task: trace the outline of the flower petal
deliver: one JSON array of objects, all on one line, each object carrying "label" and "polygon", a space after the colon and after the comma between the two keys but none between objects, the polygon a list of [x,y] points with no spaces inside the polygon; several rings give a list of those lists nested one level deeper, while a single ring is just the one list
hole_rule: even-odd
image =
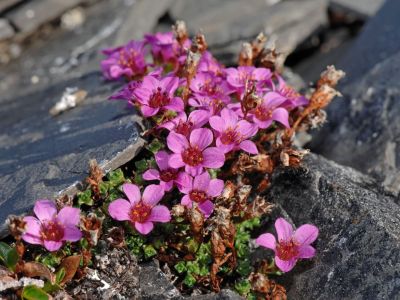
[{"label": "flower petal", "polygon": [[76,226],[79,224],[80,218],[80,209],[72,207],[63,207],[59,212],[57,216],[57,219],[65,226]]},{"label": "flower petal", "polygon": [[163,222],[161,223],[169,222],[171,219],[171,215],[169,210],[166,206],[162,205],[158,205],[154,207],[153,208],[149,217],[147,220],[147,221],[156,222]]},{"label": "flower petal", "polygon": [[303,245],[299,247],[298,252],[299,250],[298,257],[301,258],[311,258],[315,256],[316,252],[315,248],[309,245]]},{"label": "flower petal", "polygon": [[280,259],[279,257],[275,256],[275,263],[278,268],[282,271],[284,272],[288,272],[293,269],[297,261],[297,259],[293,259],[285,261]]},{"label": "flower petal", "polygon": [[172,131],[173,132],[170,132],[167,138],[167,143],[168,147],[172,152],[176,153],[180,153],[185,149],[189,147],[189,145],[188,141],[184,135],[178,134]]},{"label": "flower petal", "polygon": [[184,110],[184,103],[182,99],[178,97],[173,97],[168,105],[164,106],[164,109],[171,110],[171,111],[180,112]]},{"label": "flower petal", "polygon": [[242,120],[237,123],[236,131],[240,133],[243,138],[244,139],[248,139],[248,138],[253,136],[257,133],[258,129],[256,125],[249,122],[245,120]]},{"label": "flower petal", "polygon": [[187,165],[185,167],[185,172],[192,176],[196,176],[201,174],[203,171],[203,166],[201,165],[197,165],[199,166],[194,167]]},{"label": "flower petal", "polygon": [[198,206],[200,210],[204,215],[207,218],[211,215],[214,209],[214,205],[211,201],[207,200],[199,204],[198,205]]},{"label": "flower petal", "polygon": [[211,168],[218,168],[222,167],[225,161],[225,156],[223,152],[217,148],[215,147],[211,147],[206,149],[203,151],[203,159],[204,159],[202,163],[204,167]]},{"label": "flower petal", "polygon": [[155,155],[155,159],[160,170],[165,170],[169,168],[168,159],[169,161],[169,154],[165,151],[158,151]]},{"label": "flower petal", "polygon": [[208,188],[210,183],[210,176],[208,172],[206,171],[199,175],[195,177],[194,176],[193,185],[193,190],[203,191],[207,191]]},{"label": "flower petal", "polygon": [[293,229],[292,225],[282,218],[278,218],[275,223],[275,228],[277,232],[278,239],[279,243],[281,241],[289,241],[292,237],[293,233]]},{"label": "flower petal", "polygon": [[212,179],[209,183],[207,191],[207,194],[212,197],[215,197],[220,196],[224,188],[224,181],[219,179]]},{"label": "flower petal", "polygon": [[76,227],[72,226],[66,226],[64,230],[64,234],[63,241],[67,241],[74,242],[80,240],[82,236],[82,232]]},{"label": "flower petal", "polygon": [[308,245],[315,241],[317,239],[319,232],[318,228],[316,226],[309,224],[305,224],[301,226],[294,232],[293,237],[297,243],[298,242],[301,245]]},{"label": "flower petal", "polygon": [[160,174],[158,170],[154,169],[150,169],[148,170],[142,174],[143,179],[148,180],[156,180],[160,179]]},{"label": "flower petal", "polygon": [[152,231],[154,227],[153,223],[149,221],[144,223],[135,222],[135,227],[138,232],[144,235],[146,235]]},{"label": "flower petal", "polygon": [[40,233],[41,231],[41,225],[40,221],[36,218],[32,216],[28,216],[23,219],[26,223],[26,230],[22,237],[23,240],[31,244],[43,244]]},{"label": "flower petal", "polygon": [[186,195],[182,197],[181,201],[181,205],[187,206],[187,207],[191,208],[192,206],[192,201],[189,196],[190,195]]},{"label": "flower petal", "polygon": [[256,244],[271,249],[275,251],[276,245],[276,240],[274,236],[270,233],[266,233],[261,235],[256,239]]},{"label": "flower petal", "polygon": [[186,194],[188,194],[193,188],[193,178],[188,174],[184,172],[180,172],[182,173],[179,173],[177,178],[175,181],[180,192]]},{"label": "flower petal", "polygon": [[245,140],[239,144],[240,149],[241,149],[251,154],[258,154],[258,150],[256,144],[253,142],[249,140]]},{"label": "flower petal", "polygon": [[185,164],[182,159],[182,157],[180,153],[178,153],[170,155],[169,162],[168,162],[170,167],[176,169],[180,168],[181,167],[185,166]]},{"label": "flower petal", "polygon": [[34,209],[33,209],[35,214],[40,221],[46,220],[50,220],[54,218],[56,216],[57,212],[56,206],[54,202],[49,200],[39,200],[35,202]]},{"label": "flower petal", "polygon": [[109,204],[108,211],[109,213],[112,218],[119,221],[123,221],[130,220],[130,216],[129,216],[131,209],[131,203],[124,199],[118,199],[113,201]]},{"label": "flower petal", "polygon": [[51,241],[45,240],[44,242],[44,246],[48,251],[53,252],[58,250],[62,247],[63,243],[64,242],[58,241]]},{"label": "flower petal", "polygon": [[199,128],[193,130],[190,135],[190,144],[193,146],[197,146],[202,150],[206,148],[212,143],[213,139],[213,135],[210,129],[204,128]]},{"label": "flower petal", "polygon": [[164,190],[161,186],[153,184],[148,186],[144,190],[142,198],[144,203],[149,205],[152,206],[156,205],[162,198],[164,195]]},{"label": "flower petal", "polygon": [[283,125],[288,128],[290,128],[289,121],[288,122],[289,115],[287,110],[283,108],[278,108],[274,110],[272,114],[272,119],[279,122]]},{"label": "flower petal", "polygon": [[199,128],[206,124],[208,121],[209,117],[209,113],[208,111],[199,109],[200,110],[195,110],[190,113],[188,119],[191,123],[192,122],[195,127],[195,128]]},{"label": "flower petal", "polygon": [[224,121],[226,125],[226,127],[231,127],[231,128],[235,127],[238,121],[238,116],[231,110],[227,108],[223,108],[221,112],[221,116]]},{"label": "flower petal", "polygon": [[212,116],[209,120],[210,126],[215,130],[220,133],[221,133],[225,131],[225,123],[223,119],[219,116]]},{"label": "flower petal", "polygon": [[140,108],[143,115],[143,116],[148,117],[149,117],[153,116],[157,114],[159,110],[159,108],[154,108],[146,105],[142,105]]},{"label": "flower petal", "polygon": [[123,191],[129,200],[131,204],[134,204],[140,201],[141,197],[141,195],[139,187],[137,185],[129,183],[125,183],[122,187]]}]

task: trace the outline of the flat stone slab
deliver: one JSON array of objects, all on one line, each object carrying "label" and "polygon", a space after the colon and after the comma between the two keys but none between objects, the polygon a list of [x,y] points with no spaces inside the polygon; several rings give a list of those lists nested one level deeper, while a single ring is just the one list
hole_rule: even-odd
[{"label": "flat stone slab", "polygon": [[327,0],[283,1],[276,3],[276,1],[254,0],[213,1],[177,0],[169,11],[173,19],[186,21],[190,33],[195,33],[201,29],[204,33],[211,49],[224,56],[233,56],[223,61],[235,62],[243,42],[251,40],[260,32],[264,32],[277,42],[279,49],[283,52],[289,53],[295,49],[297,45],[303,41],[321,26],[327,23]]},{"label": "flat stone slab", "polygon": [[[111,102],[106,99],[124,83],[105,82],[102,77],[99,64],[102,57],[99,50],[112,45],[128,9],[123,1],[102,1],[97,4],[87,8],[85,12],[87,19],[83,26],[75,31],[54,31],[46,41],[35,40],[20,58],[1,68],[0,73],[0,210],[0,226],[3,224],[8,214],[19,214],[29,211],[36,199],[45,198],[54,199],[62,191],[72,193],[76,184],[87,176],[89,159],[96,159],[107,171],[116,168],[133,158],[143,141],[138,136],[138,128],[134,123],[140,120],[134,111],[125,109],[125,104],[117,101]],[[88,95],[81,105],[55,117],[50,116],[49,111],[61,98],[66,88],[76,88],[86,91]],[[0,230],[0,237],[5,233]]]},{"label": "flat stone slab", "polygon": [[[100,73],[92,73],[56,86],[51,86],[35,93],[11,99],[7,102],[3,102],[0,117],[0,187],[0,223],[4,222],[8,214],[15,214],[22,213],[32,206],[36,199],[53,199],[63,190],[84,179],[87,175],[89,159],[95,159],[108,171],[116,168],[133,158],[142,144],[137,127],[134,122],[135,112],[124,111],[124,104],[107,101],[107,97],[112,93],[110,86],[104,86]],[[56,117],[52,117],[48,111],[60,98],[65,87],[77,87],[88,92],[88,96],[81,105]],[[21,119],[15,124],[12,119],[17,115]]]},{"label": "flat stone slab", "polygon": [[35,1],[30,1],[6,15],[21,32],[25,34],[29,34],[33,32],[43,24],[53,20],[60,16],[63,12],[80,4],[83,0],[34,0]]},{"label": "flat stone slab", "polygon": [[313,261],[301,261],[288,276],[284,285],[288,290],[288,299],[400,299],[400,206],[395,203],[396,198],[386,193],[373,179],[350,168],[340,166],[319,156],[311,154],[305,160],[301,169],[283,169],[274,176],[269,199],[278,204],[290,215],[297,226],[307,223],[318,225],[320,233],[316,244],[317,254]]},{"label": "flat stone slab", "polygon": [[[386,0],[382,7],[374,17],[370,19],[355,43],[343,60],[339,66],[346,71],[347,75],[345,79],[346,82],[353,81],[361,77],[371,69],[378,63],[392,55],[400,51],[400,30],[399,21],[400,1],[394,0]],[[361,3],[364,1],[350,1],[353,3]]]},{"label": "flat stone slab", "polygon": [[330,8],[334,11],[338,10],[339,11],[351,14],[362,19],[367,19],[375,14],[383,4],[386,0],[364,0],[360,1],[348,0],[330,0]]},{"label": "flat stone slab", "polygon": [[15,32],[13,28],[10,24],[8,20],[3,18],[0,18],[0,41],[3,40],[8,39],[14,36]]},{"label": "flat stone slab", "polygon": [[328,110],[329,123],[327,127],[317,134],[311,146],[314,150],[333,160],[371,174],[382,181],[386,187],[395,193],[400,193],[400,90],[399,85],[400,75],[400,52],[378,64],[362,78],[347,85],[341,90],[344,94],[344,99],[337,99],[335,105]]}]

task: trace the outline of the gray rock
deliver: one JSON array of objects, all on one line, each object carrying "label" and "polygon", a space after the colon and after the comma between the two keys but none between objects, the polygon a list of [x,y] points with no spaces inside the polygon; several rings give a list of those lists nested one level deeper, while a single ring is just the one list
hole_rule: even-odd
[{"label": "gray rock", "polygon": [[[119,32],[116,39],[116,44],[122,44],[132,39],[141,39],[145,33],[151,32],[153,28],[157,25],[158,20],[167,10],[171,4],[173,0],[139,0],[132,5]],[[133,31],[132,29],[136,29]]]},{"label": "gray rock", "polygon": [[260,32],[265,32],[269,35],[275,36],[284,48],[283,50],[289,52],[293,50],[299,42],[303,41],[307,37],[320,26],[327,22],[326,13],[326,0],[311,1],[307,0],[303,1],[284,1],[273,4],[275,1],[254,0],[248,1],[241,0],[227,1],[201,1],[189,0],[191,1],[178,0],[170,10],[172,18],[185,20],[191,33],[196,33],[200,28],[204,31],[207,41],[212,48],[227,48],[229,53],[233,53],[237,56],[238,50],[242,42],[253,38]]},{"label": "gray rock", "polygon": [[400,91],[398,84],[400,68],[400,52],[378,64],[362,78],[345,86],[342,91],[345,95],[344,99],[336,99],[333,107],[328,110],[329,124],[318,134],[312,144],[312,149],[335,161],[355,168],[364,172],[369,172],[380,180],[392,191],[396,193],[400,191]]},{"label": "gray rock", "polygon": [[24,34],[31,34],[42,25],[45,23],[52,21],[58,17],[64,12],[69,9],[76,6],[82,2],[82,0],[36,0],[34,1],[30,1],[7,14],[7,18],[11,20],[14,25]]},{"label": "gray rock", "polygon": [[310,154],[305,160],[302,167],[295,169],[286,168],[276,173],[273,178],[272,189],[269,196],[287,211],[296,225],[312,223],[319,227],[321,233],[316,243],[317,255],[312,261],[301,261],[287,277],[284,285],[288,290],[288,299],[400,299],[400,208],[394,197],[384,191],[373,179],[350,168],[340,166],[321,157]]},{"label": "gray rock", "polygon": [[0,13],[2,13],[6,10],[11,8],[16,5],[22,2],[24,0],[3,0],[1,1],[0,2]]},{"label": "gray rock", "polygon": [[[361,77],[371,69],[378,63],[387,58],[400,51],[400,28],[398,25],[398,13],[400,9],[400,2],[396,0],[387,0],[379,11],[376,16],[370,19],[357,40],[353,47],[352,47],[339,66],[345,70],[347,74],[346,82],[354,81]],[[350,1],[354,3],[361,1]]]},{"label": "gray rock", "polygon": [[0,41],[3,40],[8,39],[14,36],[15,32],[13,28],[8,21],[8,20],[0,18]]},{"label": "gray rock", "polygon": [[140,278],[140,285],[141,299],[146,300],[153,300],[176,299],[183,299],[180,293],[175,286],[171,283],[167,277],[160,269],[158,263],[154,261],[144,265],[142,267],[139,278]]},{"label": "gray rock", "polygon": [[353,15],[357,18],[366,19],[374,15],[384,3],[384,0],[364,0],[360,1],[348,0],[330,0],[330,9],[334,12],[339,12]]},{"label": "gray rock", "polygon": [[[35,40],[19,59],[0,69],[0,187],[0,228],[8,214],[18,214],[26,212],[32,207],[35,199],[46,198],[54,199],[60,192],[73,193],[77,190],[75,184],[87,177],[88,159],[96,159],[107,171],[116,168],[133,157],[143,141],[138,136],[138,129],[135,122],[140,120],[133,110],[127,111],[123,103],[106,101],[108,97],[123,84],[104,82],[99,71],[100,49],[112,45],[125,13],[123,1],[103,1],[86,9],[87,20],[79,31],[55,31],[46,42]],[[75,87],[88,91],[88,96],[81,105],[56,117],[50,117],[49,109],[59,100],[67,87]],[[4,234],[3,226],[0,236]]]}]

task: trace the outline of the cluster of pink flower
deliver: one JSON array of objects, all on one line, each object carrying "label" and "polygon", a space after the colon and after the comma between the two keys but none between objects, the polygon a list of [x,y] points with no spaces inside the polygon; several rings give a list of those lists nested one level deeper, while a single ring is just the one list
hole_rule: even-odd
[{"label": "cluster of pink flower", "polygon": [[[208,51],[203,51],[193,77],[182,76],[188,51],[192,43],[187,38],[179,41],[172,32],[147,35],[143,41],[131,41],[127,45],[102,51],[108,57],[102,61],[101,66],[105,77],[110,80],[124,79],[129,81],[125,87],[110,97],[112,99],[121,99],[139,108],[144,117],[151,118],[155,123],[155,129],[166,133],[167,151],[161,150],[154,156],[159,169],[149,169],[143,175],[143,180],[159,182],[146,186],[142,194],[138,185],[127,183],[122,186],[127,199],[117,199],[110,204],[108,209],[112,218],[121,221],[128,221],[142,234],[146,235],[154,229],[154,222],[169,222],[172,217],[167,206],[159,204],[165,193],[171,191],[175,185],[182,194],[181,204],[189,208],[197,206],[207,219],[214,210],[213,199],[221,194],[224,188],[224,181],[211,178],[209,170],[221,168],[225,162],[225,154],[240,150],[253,154],[258,154],[257,146],[251,139],[261,130],[268,128],[274,123],[288,128],[290,126],[289,111],[307,104],[308,100],[296,92],[276,73],[266,68],[243,66],[236,68],[223,68]],[[54,205],[47,201],[39,201],[34,208],[38,219],[27,216],[28,230],[23,237],[25,241],[35,244],[41,244],[51,251],[59,249],[64,241],[75,241],[80,239],[82,234],[76,227],[79,222],[79,210],[72,208],[64,208],[58,215]],[[292,268],[296,259],[314,256],[314,249],[308,244],[314,241],[318,233],[317,228],[301,227],[294,234],[287,224],[280,220],[277,227],[279,243],[269,233],[262,236],[256,241],[261,245],[273,249],[278,257],[277,264],[284,272]],[[244,111],[242,101],[249,90],[249,86],[259,101],[258,105]],[[186,88],[188,92],[184,98],[182,90]],[[146,61],[151,56],[151,62]]]}]

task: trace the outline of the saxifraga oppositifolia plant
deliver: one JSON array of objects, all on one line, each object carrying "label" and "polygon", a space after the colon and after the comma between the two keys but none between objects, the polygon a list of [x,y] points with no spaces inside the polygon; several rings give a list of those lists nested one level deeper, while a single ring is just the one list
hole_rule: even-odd
[{"label": "saxifraga oppositifolia plant", "polygon": [[[142,40],[129,42],[123,46],[102,50],[106,58],[100,63],[105,79],[117,81],[125,85],[109,98],[121,100],[142,114],[146,128],[142,134],[148,144],[135,159],[125,167],[105,175],[95,162],[91,162],[86,188],[73,199],[61,197],[55,203],[40,199],[35,206],[35,217],[13,218],[9,221],[11,233],[15,239],[13,246],[0,242],[0,260],[14,276],[27,275],[32,268],[37,271],[29,274],[48,278],[44,288],[32,286],[23,288],[22,293],[53,294],[76,278],[84,276],[86,268],[91,266],[100,240],[107,242],[110,247],[126,248],[141,261],[155,257],[173,271],[175,283],[183,293],[189,293],[194,289],[219,291],[222,286],[231,287],[247,298],[286,299],[285,288],[274,282],[273,277],[292,270],[298,260],[312,258],[317,252],[311,244],[318,238],[318,228],[310,224],[302,225],[295,230],[287,220],[279,217],[275,223],[277,239],[270,232],[256,236],[255,229],[267,223],[274,205],[266,200],[265,195],[271,184],[271,176],[278,167],[298,167],[307,151],[293,147],[296,132],[321,125],[326,119],[323,110],[338,93],[334,88],[344,73],[331,66],[324,71],[309,97],[300,94],[287,84],[281,75],[284,57],[274,49],[265,48],[266,38],[261,34],[251,43],[245,43],[239,57],[239,67],[227,69],[217,61],[207,49],[205,37],[199,33],[190,41],[184,22],[177,22],[172,32],[148,34]],[[274,257],[251,264],[251,254],[255,244],[272,250]],[[22,241],[42,246],[46,249],[25,245]]]}]

